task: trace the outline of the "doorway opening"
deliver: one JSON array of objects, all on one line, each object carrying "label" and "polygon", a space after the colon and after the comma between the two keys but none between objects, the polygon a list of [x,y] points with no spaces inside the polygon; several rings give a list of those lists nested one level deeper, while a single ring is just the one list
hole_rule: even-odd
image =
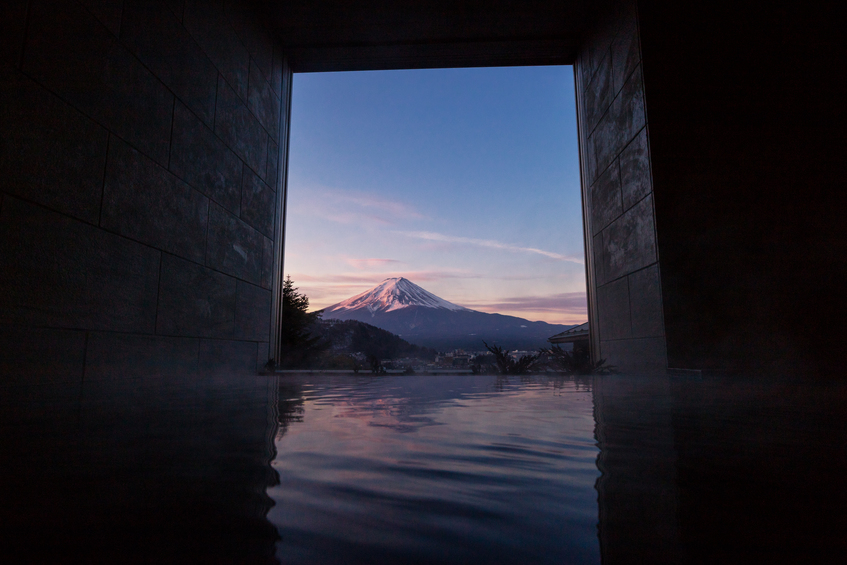
[{"label": "doorway opening", "polygon": [[[291,277],[286,287],[304,315],[287,329],[300,332],[299,339],[323,337],[323,353],[306,364],[301,354],[292,366],[335,369],[345,364],[338,356],[354,358],[366,366],[368,356],[350,323],[340,325],[331,320],[356,321],[383,330],[420,350],[394,344],[394,337],[373,333],[366,338],[383,344],[370,349],[403,362],[391,364],[396,370],[411,368],[412,354],[421,356],[417,369],[438,367],[449,356],[470,363],[491,344],[518,355],[549,346],[548,338],[587,321],[583,224],[573,68],[568,66],[515,67],[293,74],[282,274]],[[320,310],[323,330],[313,331]]]}]

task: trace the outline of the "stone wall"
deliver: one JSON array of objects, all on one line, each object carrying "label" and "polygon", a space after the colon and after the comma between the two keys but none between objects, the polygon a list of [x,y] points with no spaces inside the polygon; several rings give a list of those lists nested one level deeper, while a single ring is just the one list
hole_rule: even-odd
[{"label": "stone wall", "polygon": [[0,15],[0,303],[0,367],[5,385],[19,382],[82,381],[126,368],[158,374],[191,374],[206,366],[225,364],[230,370],[254,373],[267,360],[280,186],[280,159],[287,105],[282,51],[255,16],[227,1],[35,0],[5,2]]},{"label": "stone wall", "polygon": [[600,19],[579,53],[575,68],[579,120],[590,325],[595,355],[622,369],[632,371],[663,371],[667,365],[649,147],[649,131],[645,106],[638,24],[635,4],[625,2],[610,9]]}]

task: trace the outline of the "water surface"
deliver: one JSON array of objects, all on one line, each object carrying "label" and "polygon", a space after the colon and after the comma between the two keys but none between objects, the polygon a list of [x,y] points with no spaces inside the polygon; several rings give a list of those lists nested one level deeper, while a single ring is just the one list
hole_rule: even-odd
[{"label": "water surface", "polygon": [[280,426],[276,441],[277,455],[272,465],[280,477],[280,484],[267,491],[276,504],[267,515],[281,535],[276,556],[285,563],[600,563],[597,529],[597,447],[595,442],[592,393],[588,384],[556,377],[430,376],[335,377],[308,375],[279,378]]}]

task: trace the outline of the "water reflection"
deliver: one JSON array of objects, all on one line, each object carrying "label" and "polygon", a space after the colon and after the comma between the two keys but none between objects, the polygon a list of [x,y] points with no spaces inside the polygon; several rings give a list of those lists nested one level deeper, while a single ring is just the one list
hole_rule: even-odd
[{"label": "water reflection", "polygon": [[117,369],[76,382],[59,376],[36,386],[0,386],[0,544],[3,563],[330,563],[383,562],[597,563],[782,563],[827,562],[847,552],[847,387],[844,383],[712,378],[693,380],[617,375],[578,380],[540,376],[500,378],[495,376],[269,377]]},{"label": "water reflection", "polygon": [[[600,563],[596,527],[596,449],[591,391],[586,383],[540,377],[505,379],[489,376],[348,377],[287,377],[280,398],[280,418],[287,423],[287,433],[278,437],[275,465],[281,484],[268,491],[277,503],[268,515],[283,536],[277,553],[283,563],[562,563]],[[291,414],[297,414],[300,421],[292,424]]]}]

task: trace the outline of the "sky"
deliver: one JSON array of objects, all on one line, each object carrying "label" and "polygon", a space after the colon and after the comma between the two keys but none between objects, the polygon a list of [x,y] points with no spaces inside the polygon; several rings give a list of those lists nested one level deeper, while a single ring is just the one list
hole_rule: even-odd
[{"label": "sky", "polygon": [[321,309],[367,290],[389,277],[402,276],[450,302],[476,310],[564,324],[586,321],[585,276],[573,72],[570,66],[547,66],[294,74],[293,88],[284,271],[309,298],[311,309]]}]

